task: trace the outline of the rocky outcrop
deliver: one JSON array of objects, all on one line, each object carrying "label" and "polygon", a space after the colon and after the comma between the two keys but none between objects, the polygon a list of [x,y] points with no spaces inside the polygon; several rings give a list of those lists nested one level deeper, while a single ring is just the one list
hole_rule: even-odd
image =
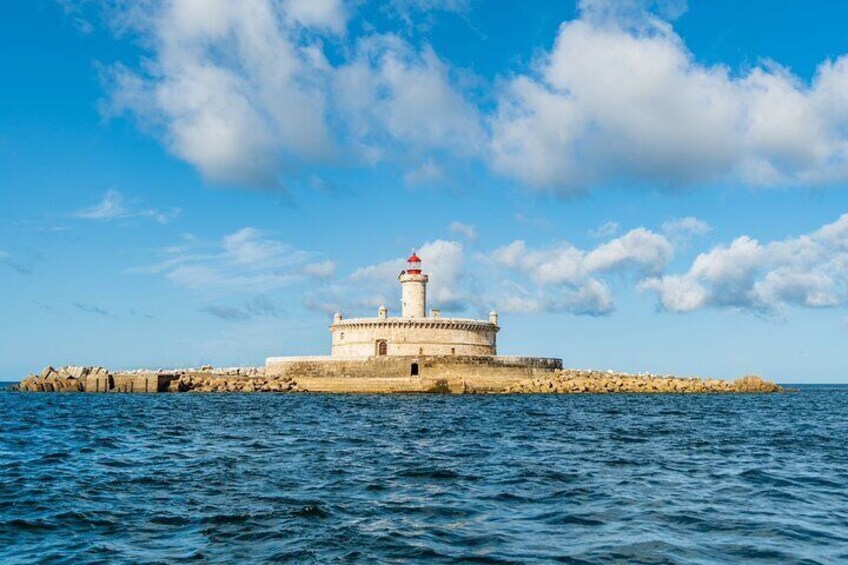
[{"label": "rocky outcrop", "polygon": [[622,373],[565,369],[554,373],[549,377],[527,379],[504,389],[503,393],[544,393],[567,394],[590,393],[728,393],[764,393],[783,392],[783,388],[758,376],[749,375],[734,381],[727,381],[715,379],[687,378],[664,375],[643,374],[633,375]]},{"label": "rocky outcrop", "polygon": [[270,376],[265,376],[260,369],[256,369],[246,374],[240,372],[235,374],[218,372],[189,372],[181,375],[169,383],[168,392],[285,392],[298,392],[297,384],[292,377]]}]

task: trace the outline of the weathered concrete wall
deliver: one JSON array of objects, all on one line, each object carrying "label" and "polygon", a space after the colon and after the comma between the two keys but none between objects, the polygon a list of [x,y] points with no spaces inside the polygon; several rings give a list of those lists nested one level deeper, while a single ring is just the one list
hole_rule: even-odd
[{"label": "weathered concrete wall", "polygon": [[177,377],[173,374],[148,371],[140,371],[129,373],[113,373],[101,367],[63,367],[57,370],[47,366],[40,375],[31,375],[24,379],[18,386],[19,390],[31,392],[121,392],[150,393],[163,392],[168,389],[169,382]]},{"label": "weathered concrete wall", "polygon": [[85,380],[85,392],[117,392],[140,393],[153,393],[167,391],[168,383],[176,377],[172,374],[148,373],[110,373],[94,375],[89,375]]},{"label": "weathered concrete wall", "polygon": [[440,355],[473,356],[492,356],[496,354],[496,335],[499,329],[497,325],[485,321],[448,318],[430,318],[416,319],[394,318],[383,319],[377,318],[366,318],[337,321],[330,328],[332,335],[332,347],[331,352],[334,357],[366,357],[378,354],[378,342],[382,340],[386,342],[388,356]]},{"label": "weathered concrete wall", "polygon": [[523,380],[548,375],[562,367],[561,359],[515,357],[465,356],[450,357],[438,356],[419,356],[399,357],[340,358],[326,357],[288,358],[269,358],[266,362],[267,375],[287,376],[295,379],[299,390],[319,392],[458,392],[498,392]]}]

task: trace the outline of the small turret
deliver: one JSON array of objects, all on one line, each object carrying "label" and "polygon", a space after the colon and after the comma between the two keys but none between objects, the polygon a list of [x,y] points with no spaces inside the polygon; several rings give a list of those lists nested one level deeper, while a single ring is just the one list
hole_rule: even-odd
[{"label": "small turret", "polygon": [[382,319],[386,319],[387,317],[387,309],[385,305],[381,305],[378,310],[378,318]]},{"label": "small turret", "polygon": [[498,325],[498,315],[496,311],[492,310],[489,315],[489,322],[495,325]]},{"label": "small turret", "polygon": [[336,323],[341,322],[343,318],[341,312],[336,312],[333,319],[335,324]]}]

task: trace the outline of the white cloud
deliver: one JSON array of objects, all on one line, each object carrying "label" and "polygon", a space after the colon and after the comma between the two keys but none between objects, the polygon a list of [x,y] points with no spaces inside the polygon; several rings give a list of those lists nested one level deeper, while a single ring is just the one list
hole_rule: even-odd
[{"label": "white cloud", "polygon": [[470,0],[389,0],[394,9],[404,14],[416,11],[422,12],[425,11],[434,11],[438,10],[450,12],[466,12],[470,7]]},{"label": "white cloud", "polygon": [[336,269],[336,264],[330,260],[319,262],[311,263],[304,266],[302,270],[303,273],[317,278],[328,278],[334,276]]},{"label": "white cloud", "polygon": [[478,237],[476,226],[455,221],[450,224],[449,229],[451,233],[459,235],[471,242],[475,242]]},{"label": "white cloud", "polygon": [[[494,94],[480,77],[455,68],[424,41],[407,40],[402,33],[392,33],[392,17],[375,26],[354,3],[337,0],[140,0],[118,3],[112,27],[129,28],[146,52],[141,66],[113,66],[108,73],[111,93],[104,114],[132,113],[143,128],[158,135],[175,155],[193,165],[211,181],[277,187],[288,178],[307,178],[314,166],[393,162],[403,167],[407,184],[441,182],[455,163],[486,157],[494,170],[537,188],[567,193],[582,192],[601,185],[641,185],[671,187],[731,180],[754,185],[831,185],[848,179],[848,56],[823,61],[812,80],[804,81],[773,61],[739,72],[722,65],[700,64],[668,22],[685,10],[684,0],[582,0],[578,18],[564,22],[550,51],[518,75],[497,78]],[[416,30],[433,11],[469,12],[469,0],[393,0],[380,10],[383,15],[395,14]]]},{"label": "white cloud", "polygon": [[[325,52],[327,35],[344,36],[349,6],[340,0],[243,0],[235,3],[223,0],[175,0],[171,2],[149,2],[125,8],[124,21],[131,21],[151,55],[143,67],[132,69],[119,65],[111,68],[112,95],[104,110],[107,115],[129,113],[137,117],[143,127],[158,134],[174,154],[192,164],[208,179],[218,182],[278,187],[284,176],[300,174],[304,168],[330,163],[398,161],[406,165],[431,151],[450,150],[451,156],[474,154],[484,145],[484,134],[476,109],[455,86],[453,71],[427,45],[418,50],[396,35],[370,32],[335,51],[332,62]],[[411,182],[424,175],[431,179],[435,167],[410,173]]]},{"label": "white cloud", "polygon": [[108,190],[101,201],[95,205],[78,211],[73,215],[78,218],[94,220],[107,220],[138,218],[149,218],[163,224],[167,223],[177,218],[182,213],[178,207],[167,211],[162,211],[150,208],[133,207],[132,203],[128,203],[122,194],[115,190]]},{"label": "white cloud", "polygon": [[[524,241],[516,241],[495,250],[490,255],[492,262],[527,276],[538,288],[536,295],[523,291],[513,304],[522,311],[553,311],[566,310],[578,314],[602,315],[610,312],[615,307],[612,295],[607,285],[600,277],[614,273],[629,273],[642,277],[662,272],[672,257],[673,247],[665,237],[643,228],[636,228],[617,238],[586,251],[564,242],[546,249],[530,249]],[[512,307],[508,298],[506,310]]]},{"label": "white cloud", "polygon": [[[358,34],[347,34],[348,19],[362,16],[351,4],[338,0],[148,1],[121,4],[118,19],[131,26],[148,55],[140,67],[113,66],[110,73],[111,95],[105,114],[131,113],[147,129],[160,136],[171,151],[213,181],[278,187],[286,177],[308,178],[311,167],[392,162],[405,169],[405,181],[410,185],[441,182],[455,164],[485,157],[494,170],[536,188],[564,193],[582,192],[602,185],[671,187],[731,181],[757,186],[833,184],[848,180],[848,55],[822,62],[812,80],[806,82],[772,61],[739,73],[723,65],[700,64],[668,22],[653,14],[672,19],[686,8],[681,0],[632,1],[582,0],[578,18],[562,24],[552,48],[527,71],[497,80],[497,92],[486,92],[485,80],[453,67],[430,46],[363,22]],[[465,12],[469,4],[464,0],[395,0],[383,13],[397,13],[414,28],[420,15],[437,10]]]},{"label": "white cloud", "polygon": [[123,203],[123,198],[117,191],[109,190],[104,196],[103,200],[97,205],[78,211],[75,215],[81,218],[87,219],[106,220],[126,217],[128,213]]},{"label": "white cloud", "polygon": [[197,167],[210,180],[224,182],[245,182],[272,187],[284,160],[329,158],[334,146],[325,121],[326,102],[323,69],[327,65],[318,49],[298,36],[301,25],[316,25],[321,29],[337,25],[334,19],[321,20],[321,10],[296,2],[282,4],[265,0],[225,1],[179,0],[147,3],[148,17],[138,19],[139,31],[152,49],[150,62],[141,70],[115,67],[110,112],[132,111],[147,126],[156,128],[172,152]]},{"label": "white cloud", "polygon": [[463,245],[459,242],[440,239],[426,243],[417,251],[422,260],[426,259],[428,268],[432,278],[428,291],[428,296],[433,307],[438,307],[448,311],[460,311],[466,308],[470,298],[464,291],[461,285],[465,273],[464,264],[464,252]]},{"label": "white cloud", "polygon": [[385,0],[380,3],[382,13],[388,16],[394,16],[401,20],[409,30],[416,30],[426,33],[431,29],[436,20],[437,12],[455,13],[463,15],[470,11],[471,5],[471,0]]},{"label": "white cloud", "polygon": [[255,228],[247,227],[223,237],[222,247],[227,257],[234,263],[238,265],[255,265],[277,260],[285,256],[288,249],[286,245],[281,242],[263,237],[262,233]]},{"label": "white cloud", "polygon": [[639,227],[588,252],[563,242],[552,248],[535,250],[529,249],[524,242],[519,240],[495,250],[491,257],[498,263],[508,268],[522,271],[541,285],[559,284],[567,282],[573,283],[593,274],[628,269],[646,273],[656,273],[662,271],[673,254],[673,247],[663,236]]},{"label": "white cloud", "polygon": [[516,283],[504,284],[486,299],[503,312],[525,314],[534,314],[566,311],[576,315],[601,316],[611,313],[614,309],[614,301],[611,291],[604,281],[593,278],[588,278],[578,285],[565,285],[553,291],[549,288],[539,287],[532,291]]},{"label": "white cloud", "polygon": [[[374,315],[374,310],[381,305],[385,305],[398,316],[397,306],[400,302],[400,286],[396,278],[405,267],[405,256],[392,259],[358,268],[353,273],[314,290],[307,295],[305,302],[308,307],[327,313],[341,311],[348,315]],[[428,304],[434,308],[440,308],[447,312],[463,312],[477,305],[469,289],[474,285],[466,274],[464,248],[460,242],[447,240],[435,240],[424,244],[416,250],[430,279],[428,286]]]},{"label": "white cloud", "polygon": [[420,166],[405,173],[404,178],[405,184],[409,186],[416,186],[431,185],[443,182],[446,178],[444,169],[436,162],[432,159],[428,157]]},{"label": "white cloud", "polygon": [[[531,246],[521,240],[468,257],[461,241],[436,240],[423,244],[418,252],[430,277],[429,304],[451,313],[480,315],[492,308],[517,313],[565,312],[597,316],[609,314],[616,308],[611,282],[616,281],[656,295],[662,310],[684,312],[710,307],[729,308],[771,314],[790,306],[816,308],[848,306],[848,213],[832,223],[798,237],[762,243],[746,235],[697,255],[688,270],[681,274],[668,271],[676,247],[671,239],[641,226],[586,250],[563,241],[544,247]],[[318,261],[248,227],[222,239],[219,252],[197,253],[197,242],[190,239],[169,251],[176,257],[153,268],[177,283],[194,288],[201,284],[252,291],[278,287],[309,276],[314,282],[303,302],[308,307],[328,313],[340,310],[347,316],[372,316],[382,303],[396,316],[401,294],[397,278],[405,264],[402,256],[358,268],[347,276],[336,276],[333,261]],[[686,219],[666,225],[692,232],[705,231],[703,222]]]},{"label": "white cloud", "polygon": [[645,273],[660,273],[665,267],[673,255],[673,247],[666,238],[643,228],[638,228],[628,232],[624,235],[598,247],[587,254],[584,268],[590,272],[600,272],[616,270],[626,267]]},{"label": "white cloud", "polygon": [[348,16],[346,6],[342,0],[284,0],[284,11],[294,21],[307,28],[324,28],[337,34],[344,33]]},{"label": "white cloud", "polygon": [[663,223],[661,232],[674,242],[685,242],[695,236],[704,235],[713,229],[707,222],[691,216],[671,220]]},{"label": "white cloud", "polygon": [[247,227],[222,237],[218,242],[209,244],[188,236],[183,244],[162,249],[166,259],[155,265],[131,270],[136,273],[161,274],[178,286],[202,292],[224,294],[260,293],[270,291],[314,278],[321,278],[325,276],[327,265],[323,266],[324,272],[318,272],[311,253],[296,249],[285,243],[269,237],[266,233],[251,227]]},{"label": "white cloud", "polygon": [[[338,95],[339,110],[345,118],[353,137],[366,153],[379,154],[398,142],[420,151],[435,149],[449,150],[451,156],[474,156],[484,144],[484,132],[476,109],[454,85],[455,79],[450,69],[428,45],[418,51],[397,36],[386,34],[367,37],[358,43],[353,59],[336,70],[334,87]],[[437,165],[429,156],[424,164],[430,163],[430,176]]]},{"label": "white cloud", "polygon": [[601,225],[597,228],[589,232],[591,236],[595,238],[602,239],[612,237],[618,233],[620,228],[619,223],[612,221],[608,221]]},{"label": "white cloud", "polygon": [[848,139],[844,133],[848,124],[848,56],[823,63],[809,85],[772,62],[736,76],[725,66],[699,64],[669,24],[651,15],[636,4],[596,0],[582,2],[580,18],[562,24],[554,47],[538,64],[538,73],[519,75],[504,84],[492,122],[492,163],[497,170],[535,186],[566,192],[580,192],[591,186],[625,181],[669,187],[733,179],[754,185],[822,184],[848,180]]},{"label": "white cloud", "polygon": [[848,213],[836,221],[808,234],[764,244],[747,236],[738,237],[729,245],[717,246],[707,252],[699,254],[686,273],[652,278],[642,284],[643,290],[655,292],[663,309],[675,312],[685,312],[707,307],[727,307],[765,313],[774,313],[791,306],[818,308],[848,305],[848,242]]}]

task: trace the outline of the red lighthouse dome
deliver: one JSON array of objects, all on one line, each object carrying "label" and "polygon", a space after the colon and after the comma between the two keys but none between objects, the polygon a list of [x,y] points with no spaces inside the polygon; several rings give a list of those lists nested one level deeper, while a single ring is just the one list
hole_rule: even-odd
[{"label": "red lighthouse dome", "polygon": [[414,250],[412,254],[407,260],[407,268],[406,272],[410,274],[421,274],[421,259],[417,255]]}]

